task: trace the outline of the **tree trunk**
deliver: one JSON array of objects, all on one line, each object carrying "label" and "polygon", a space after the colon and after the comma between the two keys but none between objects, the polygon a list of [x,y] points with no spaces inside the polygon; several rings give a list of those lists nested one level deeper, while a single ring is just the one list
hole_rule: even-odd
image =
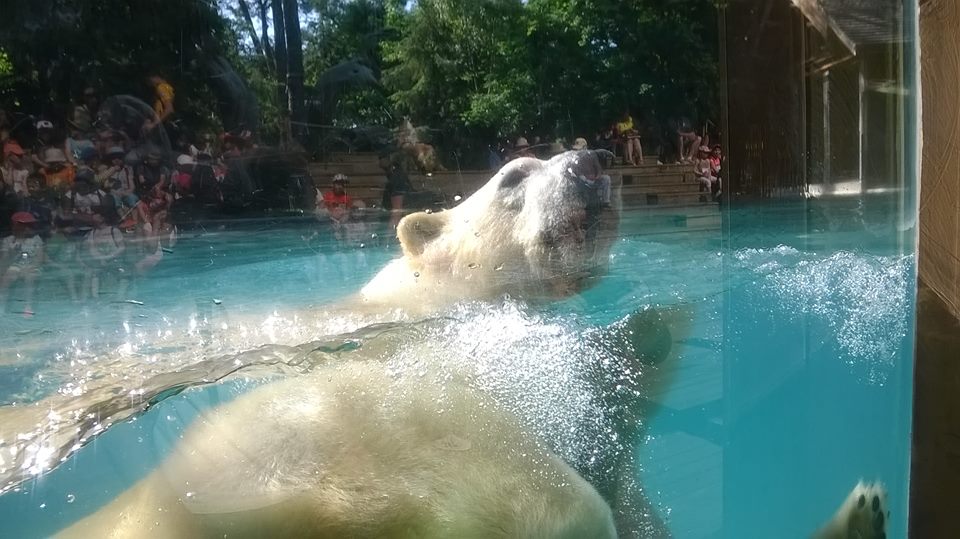
[{"label": "tree trunk", "polygon": [[291,136],[289,118],[286,112],[286,107],[280,105],[287,102],[286,95],[287,57],[285,21],[283,6],[283,0],[271,0],[274,29],[274,48],[276,71],[276,102],[281,112],[281,130],[285,142],[290,140]]},{"label": "tree trunk", "polygon": [[246,0],[238,0],[239,9],[256,50],[259,55],[264,55],[264,50],[252,20],[249,7]]},{"label": "tree trunk", "polygon": [[266,57],[268,68],[274,71],[276,70],[275,57],[268,34],[267,8],[268,0],[258,0],[259,15],[261,26],[261,37],[260,37],[263,47],[264,53]]},{"label": "tree trunk", "polygon": [[286,34],[287,62],[287,85],[288,111],[290,115],[291,129],[294,138],[301,144],[305,144],[305,123],[306,119],[305,110],[303,80],[303,58],[301,33],[297,0],[283,0],[283,6]]}]

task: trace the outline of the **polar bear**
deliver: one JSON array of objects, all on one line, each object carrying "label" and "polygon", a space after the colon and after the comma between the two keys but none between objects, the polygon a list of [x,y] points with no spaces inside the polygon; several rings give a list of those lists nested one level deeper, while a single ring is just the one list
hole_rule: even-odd
[{"label": "polar bear", "polygon": [[[632,450],[601,456],[599,476],[572,467],[547,440],[531,431],[516,413],[473,383],[477,372],[450,366],[447,350],[437,348],[409,327],[367,342],[358,352],[334,356],[307,374],[268,383],[200,416],[159,468],[97,512],[59,533],[59,537],[150,537],[597,538],[624,536],[663,537],[669,534],[660,522],[635,522],[647,511],[632,470]],[[566,297],[591,285],[605,270],[619,217],[617,189],[607,202],[597,154],[585,151],[564,153],[547,161],[521,158],[508,164],[470,198],[449,211],[407,215],[397,227],[403,255],[391,262],[354,296],[337,308],[350,312],[402,311],[414,319],[440,312],[451,304],[509,296],[534,301]],[[625,361],[662,359],[665,325],[641,313],[616,325],[594,344],[624,353]],[[878,510],[871,491],[859,486],[824,531],[824,537],[883,537],[871,515]],[[638,409],[623,405],[618,387],[597,387],[598,401],[620,411],[613,436],[635,440]],[[633,367],[614,363],[614,369]]]},{"label": "polar bear", "polygon": [[[307,375],[267,384],[215,409],[195,423],[160,468],[96,513],[60,533],[64,537],[129,537],[260,536],[323,537],[502,537],[599,538],[616,536],[612,510],[595,489],[539,439],[527,432],[516,418],[452,371],[438,367],[444,360],[409,339],[403,341],[404,351],[425,369],[417,377],[400,376],[370,355],[330,363]],[[564,297],[585,288],[605,270],[618,221],[617,197],[604,201],[598,156],[587,151],[567,153],[547,161],[524,159],[513,161],[466,201],[449,211],[408,215],[397,226],[403,256],[390,263],[341,308],[374,311],[397,309],[416,315],[426,315],[455,302],[510,296],[532,300]]]}]

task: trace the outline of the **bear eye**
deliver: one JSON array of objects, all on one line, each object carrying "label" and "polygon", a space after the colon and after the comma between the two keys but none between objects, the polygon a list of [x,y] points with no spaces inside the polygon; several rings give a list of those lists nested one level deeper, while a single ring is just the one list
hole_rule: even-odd
[{"label": "bear eye", "polygon": [[499,185],[500,188],[512,188],[517,186],[528,176],[528,172],[522,167],[517,167],[503,172]]}]

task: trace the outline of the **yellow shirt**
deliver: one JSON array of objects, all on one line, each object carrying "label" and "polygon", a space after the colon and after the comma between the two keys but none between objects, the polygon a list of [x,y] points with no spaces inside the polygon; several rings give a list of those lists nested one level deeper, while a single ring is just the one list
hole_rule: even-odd
[{"label": "yellow shirt", "polygon": [[155,92],[157,96],[153,107],[158,116],[162,116],[165,109],[166,109],[165,102],[173,103],[175,94],[173,86],[164,81],[159,83],[155,87]]},{"label": "yellow shirt", "polygon": [[617,122],[616,125],[617,132],[621,134],[630,132],[634,130],[634,122],[632,116],[628,116],[625,120]]}]

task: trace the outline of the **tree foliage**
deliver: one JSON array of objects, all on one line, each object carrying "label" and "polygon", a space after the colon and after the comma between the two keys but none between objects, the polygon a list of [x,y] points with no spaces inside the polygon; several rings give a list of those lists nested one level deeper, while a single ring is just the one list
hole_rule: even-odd
[{"label": "tree foliage", "polygon": [[384,43],[385,58],[390,64],[384,75],[385,82],[393,92],[391,96],[399,111],[420,122],[440,127],[454,127],[458,124],[490,131],[521,129],[530,117],[533,79],[526,68],[530,61],[530,52],[526,47],[526,31],[523,14],[524,6],[517,0],[428,0],[419,2],[410,14],[395,16],[394,22],[398,27],[399,40]]},{"label": "tree foliage", "polygon": [[67,102],[88,85],[100,85],[111,92],[147,96],[150,92],[142,80],[146,74],[159,73],[171,80],[178,91],[179,107],[190,120],[203,121],[213,98],[208,88],[204,60],[222,52],[227,36],[225,25],[212,0],[143,0],[133,3],[122,0],[46,0],[42,2],[6,2],[0,19],[0,47],[9,57],[12,75],[8,84],[14,87],[21,106],[34,113],[56,114],[49,104]]},{"label": "tree foliage", "polygon": [[[305,29],[305,67],[307,84],[313,88],[322,83],[324,73],[344,62],[356,62],[370,69],[375,77],[379,79],[383,63],[380,44],[390,32],[386,24],[387,1],[381,0],[311,0],[310,5],[315,15]],[[349,84],[336,94],[336,103],[325,103],[324,110],[330,113],[313,117],[319,122],[339,127],[363,125],[390,125],[393,121],[393,110],[382,88],[368,84],[366,80],[358,80],[356,84]],[[322,89],[318,89],[317,100],[328,96],[321,96]]]},{"label": "tree foliage", "polygon": [[400,38],[383,44],[385,59],[388,63],[384,78],[397,109],[423,123],[441,126],[460,123],[487,134],[536,132],[554,136],[572,137],[608,124],[627,107],[652,118],[681,114],[704,117],[715,113],[714,92],[717,81],[713,6],[705,0],[685,2],[662,0],[479,0],[419,0],[410,12],[397,12],[392,21]]},{"label": "tree foliage", "polygon": [[[718,114],[714,91],[717,86],[715,13],[710,0],[335,0],[137,0],[47,0],[43,2],[9,3],[0,19],[0,100],[15,95],[23,108],[42,113],[50,102],[66,102],[84,86],[96,81],[113,93],[145,94],[141,76],[158,70],[177,87],[178,112],[195,122],[221,121],[226,113],[214,114],[219,94],[207,68],[211,58],[227,58],[256,97],[265,134],[271,139],[282,138],[291,106],[287,68],[286,21],[299,19],[302,38],[304,97],[308,104],[324,98],[317,86],[326,71],[349,60],[367,66],[382,85],[345,86],[319,121],[337,126],[373,125],[396,126],[404,115],[458,143],[521,134],[568,138],[585,135],[611,122],[626,108],[650,125],[681,113],[701,122]],[[297,17],[284,17],[284,8],[297,10]]]}]

